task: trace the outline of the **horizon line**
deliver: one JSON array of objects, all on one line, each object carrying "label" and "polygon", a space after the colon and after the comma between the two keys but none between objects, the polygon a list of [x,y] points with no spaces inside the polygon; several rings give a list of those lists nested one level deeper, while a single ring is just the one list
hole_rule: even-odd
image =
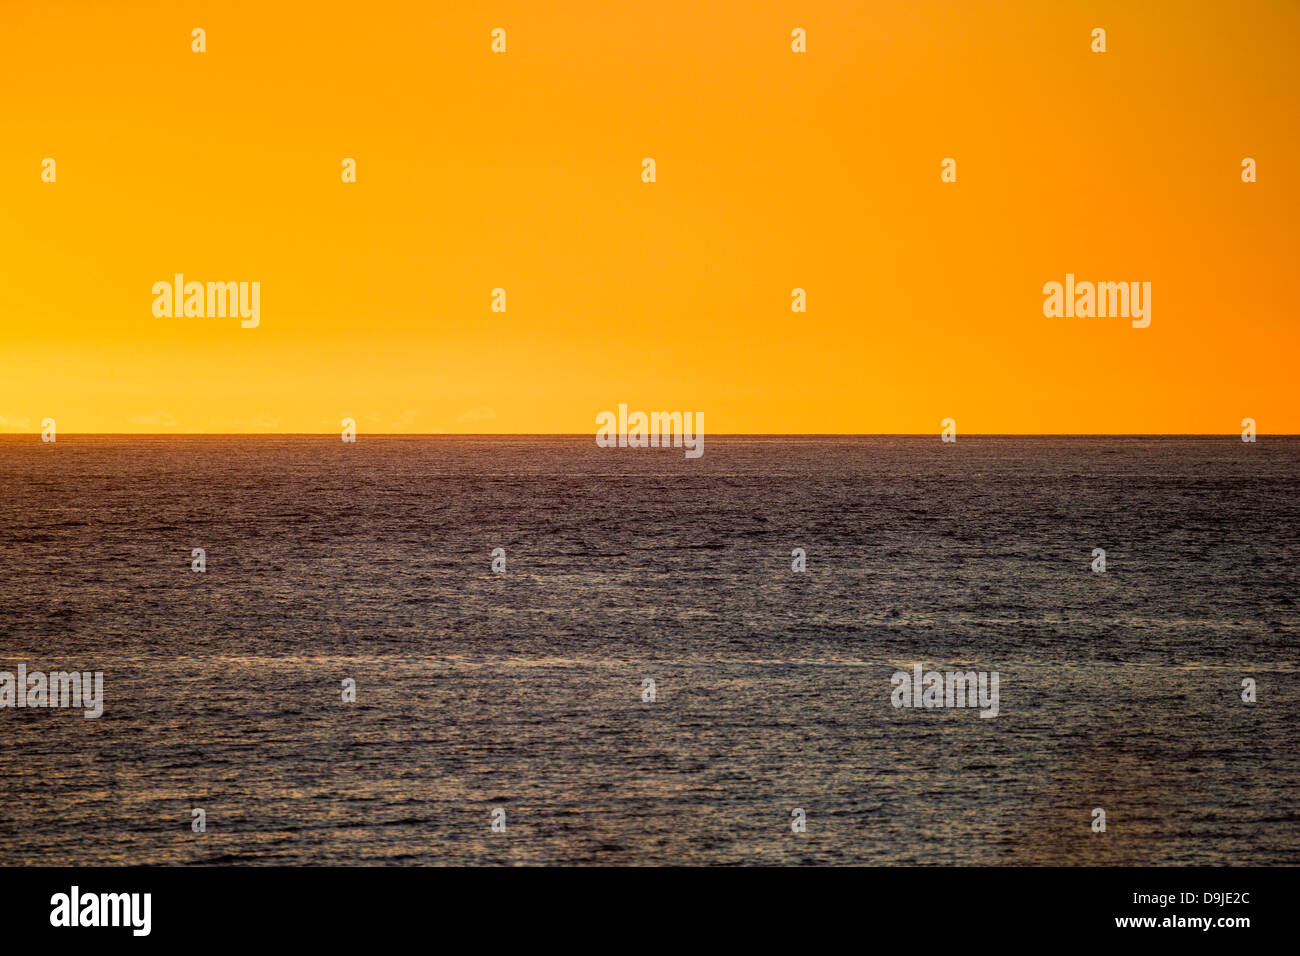
[{"label": "horizon line", "polygon": [[[1153,438],[1241,438],[1240,432],[960,432],[957,438]],[[337,430],[318,432],[91,432],[62,432],[59,437],[187,438],[222,437],[271,437],[337,438],[341,433]],[[359,432],[357,437],[410,438],[594,438],[596,432]],[[939,431],[927,432],[726,432],[706,433],[707,439],[760,437],[807,438],[898,437],[932,438],[942,435]],[[40,438],[42,430],[27,432],[0,432],[0,438]],[[1289,438],[1300,437],[1300,433],[1257,433],[1256,437]]]}]

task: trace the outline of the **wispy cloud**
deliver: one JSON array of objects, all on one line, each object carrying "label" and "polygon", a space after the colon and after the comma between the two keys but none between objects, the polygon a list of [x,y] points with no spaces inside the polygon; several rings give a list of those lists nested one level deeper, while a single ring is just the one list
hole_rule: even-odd
[{"label": "wispy cloud", "polygon": [[161,411],[156,411],[151,414],[142,416],[136,416],[131,419],[131,423],[135,425],[147,426],[164,427],[171,428],[176,426],[176,419],[171,414]]}]

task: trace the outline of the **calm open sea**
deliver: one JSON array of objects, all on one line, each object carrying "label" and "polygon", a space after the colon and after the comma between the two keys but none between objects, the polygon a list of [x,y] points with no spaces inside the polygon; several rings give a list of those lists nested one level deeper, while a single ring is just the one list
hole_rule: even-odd
[{"label": "calm open sea", "polygon": [[[153,438],[64,436],[48,445],[31,436],[0,438],[0,670],[103,670],[106,711],[97,721],[68,710],[0,709],[0,863],[442,863],[1300,864],[1300,612],[1300,440],[1217,438],[838,438],[708,437],[701,460],[674,450],[599,449],[592,438]],[[1000,714],[892,708],[890,675],[913,664],[1000,672]],[[1241,702],[1242,678],[1258,681],[1257,703]],[[193,807],[207,811],[207,833],[191,833]],[[791,572],[794,547],[807,549],[807,573]],[[506,549],[507,572],[491,572],[491,549]],[[807,833],[791,833],[791,809],[806,811]],[[191,549],[206,549],[206,573],[191,572]],[[1091,832],[1094,807],[1107,810],[1107,833]],[[1093,548],[1106,549],[1107,572],[1090,571]],[[494,807],[506,809],[506,833],[490,830]],[[340,701],[346,678],[357,681],[357,703]],[[654,680],[658,700],[642,702],[644,680]]]}]

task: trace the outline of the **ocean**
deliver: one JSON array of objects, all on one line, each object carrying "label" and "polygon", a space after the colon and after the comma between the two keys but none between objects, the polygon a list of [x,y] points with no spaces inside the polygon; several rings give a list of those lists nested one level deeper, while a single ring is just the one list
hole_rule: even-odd
[{"label": "ocean", "polygon": [[[1300,439],[964,437],[707,436],[704,457],[688,461],[680,449],[599,449],[591,437],[375,437],[362,434],[354,445],[329,437],[0,437],[0,669],[103,671],[104,715],[86,720],[78,709],[0,708],[0,864],[929,864],[1042,865],[1300,864],[1300,614]],[[893,707],[891,674],[914,668],[999,673],[1000,711]],[[793,549],[806,552],[806,572],[792,571]],[[1105,549],[1106,572],[1092,570],[1096,548]]]}]

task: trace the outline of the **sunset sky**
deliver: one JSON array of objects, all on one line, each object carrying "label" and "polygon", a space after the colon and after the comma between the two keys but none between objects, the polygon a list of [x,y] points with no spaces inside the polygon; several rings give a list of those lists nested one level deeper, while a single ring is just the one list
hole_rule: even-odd
[{"label": "sunset sky", "polygon": [[[1300,432],[1300,318],[1294,286],[1300,261],[1300,4],[1152,2],[491,2],[2,2],[0,17],[0,432],[34,432],[51,416],[62,434],[82,432],[337,432],[347,416],[364,432],[592,432],[602,409],[703,411],[709,432],[936,433],[947,416],[967,433],[1233,433],[1249,415],[1263,434]],[[261,325],[243,330],[237,318],[155,318],[151,286],[180,272],[189,280],[261,282]],[[1153,321],[1043,317],[1043,285],[1069,272],[1081,280],[1151,282]],[[807,289],[807,314],[791,313],[792,288]],[[1258,161],[1258,183],[1241,182],[1242,158]],[[1092,28],[1106,28],[1107,53],[1090,52]],[[507,53],[490,52],[492,28],[507,30]],[[192,28],[207,30],[207,53],[191,53]],[[641,182],[642,157],[655,158],[658,182]],[[357,183],[340,181],[343,158],[357,159]],[[957,183],[940,182],[943,158],[957,160]],[[506,288],[508,312],[490,311],[493,288]],[[807,31],[807,54],[790,51],[793,28]],[[56,159],[57,182],[41,182],[43,158]]]}]

